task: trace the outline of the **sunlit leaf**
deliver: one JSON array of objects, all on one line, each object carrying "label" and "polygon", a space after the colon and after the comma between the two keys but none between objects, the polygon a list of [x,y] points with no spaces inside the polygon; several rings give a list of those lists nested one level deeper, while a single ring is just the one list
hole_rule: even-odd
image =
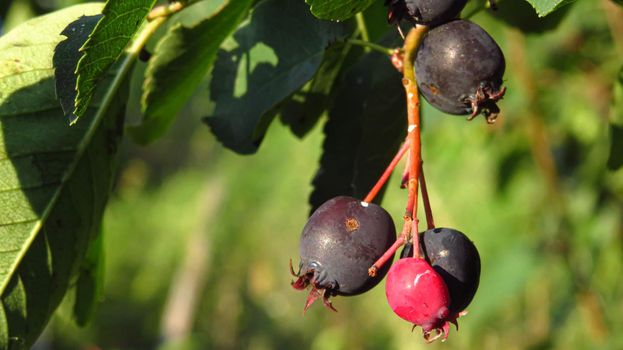
[{"label": "sunlit leaf", "polygon": [[573,1],[571,0],[526,0],[531,4],[539,16],[539,17],[543,17],[551,13],[562,6]]},{"label": "sunlit leaf", "polygon": [[67,123],[59,100],[68,98],[63,92],[73,88],[72,74],[79,57],[78,48],[84,43],[95,24],[102,8],[100,4],[77,5],[27,22],[0,38],[0,204],[0,290],[2,302],[0,306],[0,348],[29,348],[39,334],[62,299],[72,278],[77,272],[91,239],[98,229],[112,182],[117,145],[123,121],[123,101],[111,100],[103,105],[102,95],[114,96],[114,91],[108,91],[112,77],[105,76],[81,124],[70,127]]}]

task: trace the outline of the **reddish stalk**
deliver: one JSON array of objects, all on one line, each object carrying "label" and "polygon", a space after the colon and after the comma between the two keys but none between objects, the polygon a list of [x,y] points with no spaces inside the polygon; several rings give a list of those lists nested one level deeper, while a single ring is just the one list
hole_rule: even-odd
[{"label": "reddish stalk", "polygon": [[[402,232],[392,246],[369,268],[368,272],[370,276],[375,276],[377,272],[387,261],[393,257],[397,249],[411,238],[413,241],[414,257],[421,257],[418,235],[417,204],[417,195],[419,172],[421,161],[420,115],[420,105],[417,86],[415,77],[414,64],[415,53],[428,28],[425,26],[418,25],[410,31],[405,40],[403,48],[403,84],[406,92],[408,116],[408,136],[403,148],[409,148],[409,153],[407,166],[409,177],[407,182],[408,190],[408,197],[404,219],[404,224]],[[395,168],[395,164],[391,169]]]},{"label": "reddish stalk", "polygon": [[431,207],[427,187],[423,167],[423,161],[420,165],[420,189],[422,193],[422,197],[426,216],[427,224],[428,229],[430,230],[435,228],[435,226]]},{"label": "reddish stalk", "polygon": [[372,202],[389,178],[397,165],[409,148],[410,141],[408,138],[403,144],[386,169],[382,175],[374,186],[363,200],[364,202],[368,203]]},{"label": "reddish stalk", "polygon": [[395,242],[368,270],[368,274],[372,277],[376,276],[377,271],[389,261],[394,255],[398,248],[406,243],[409,238],[410,232],[412,228],[411,223],[411,218],[405,217],[404,225],[402,231]]},{"label": "reddish stalk", "polygon": [[412,226],[412,237],[414,253],[414,257],[420,257],[420,251],[418,233],[417,207],[418,193],[418,182],[421,159],[420,114],[420,104],[414,66],[415,53],[428,28],[425,26],[416,25],[408,34],[405,40],[404,48],[403,75],[403,84],[406,92],[408,116],[408,137],[411,141],[410,148],[410,156],[408,188],[408,198],[406,209],[405,216],[411,218]]},{"label": "reddish stalk", "polygon": [[406,188],[408,183],[409,177],[410,158],[410,153],[408,153],[406,157],[405,167],[403,171],[401,183],[401,187],[402,189]]}]

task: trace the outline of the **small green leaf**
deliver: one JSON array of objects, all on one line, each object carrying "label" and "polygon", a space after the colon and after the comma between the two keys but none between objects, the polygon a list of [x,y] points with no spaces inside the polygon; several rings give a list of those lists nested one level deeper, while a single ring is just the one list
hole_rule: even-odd
[{"label": "small green leaf", "polygon": [[[26,22],[0,38],[0,204],[0,317],[0,349],[29,348],[38,337],[65,294],[71,280],[75,278],[90,241],[98,230],[113,179],[116,150],[120,137],[124,114],[123,101],[118,99],[103,104],[103,96],[115,96],[113,91],[109,91],[116,69],[111,69],[103,79],[81,124],[68,127],[59,99],[69,100],[67,92],[74,89],[72,75],[80,54],[78,49],[87,39],[102,9],[101,4],[93,3],[72,7]],[[120,96],[127,96],[126,91],[117,91]]]},{"label": "small green leaf", "polygon": [[239,153],[248,154],[256,151],[272,118],[267,113],[312,78],[320,66],[327,46],[334,41],[347,37],[354,29],[351,23],[334,23],[314,19],[303,2],[288,0],[269,0],[260,3],[254,10],[251,16],[223,46],[223,50],[219,51],[212,74],[210,97],[215,104],[214,110],[206,120],[216,137],[227,147]]},{"label": "small green leaf", "polygon": [[180,24],[173,25],[156,47],[154,56],[150,59],[143,88],[142,106],[143,110],[143,125],[130,129],[134,139],[141,143],[149,143],[162,136],[184,104],[204,78],[216,58],[216,54],[221,44],[235,29],[241,20],[245,18],[251,5],[251,0],[237,0],[230,1],[217,12],[193,26],[187,27]]},{"label": "small green leaf", "polygon": [[373,4],[374,0],[306,0],[306,2],[310,7],[311,12],[317,17],[321,19],[332,20],[336,20],[338,21],[350,18],[359,12],[363,11]]},{"label": "small green leaf", "polygon": [[525,0],[530,3],[540,17],[543,17],[553,12],[559,8],[564,5],[573,2],[570,0]]},{"label": "small green leaf", "polygon": [[[338,195],[350,195],[362,199],[375,183],[397,151],[406,134],[406,111],[404,89],[401,83],[401,76],[392,65],[387,57],[377,53],[367,55],[354,65],[346,75],[336,95],[335,103],[329,114],[329,118],[324,129],[326,135],[319,169],[313,182],[314,190],[310,197],[312,211],[327,200]],[[380,196],[374,200],[380,202]]]},{"label": "small green leaf", "polygon": [[610,153],[607,165],[610,170],[617,170],[623,166],[623,66],[618,74],[618,78],[615,83],[613,89],[613,102],[610,117]]},{"label": "small green leaf", "polygon": [[81,49],[84,54],[80,59],[76,69],[77,79],[75,106],[73,113],[68,115],[70,123],[74,123],[85,114],[97,86],[106,72],[121,56],[124,50],[143,22],[156,0],[108,0],[103,11],[104,16],[99,22]]}]

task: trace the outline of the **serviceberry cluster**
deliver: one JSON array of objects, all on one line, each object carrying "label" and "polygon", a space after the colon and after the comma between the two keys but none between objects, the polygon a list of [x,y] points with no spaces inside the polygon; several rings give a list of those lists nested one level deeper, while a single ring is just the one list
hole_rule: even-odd
[{"label": "serviceberry cluster", "polygon": [[[347,197],[336,197],[326,202],[313,213],[303,230],[300,247],[301,260],[298,273],[291,271],[298,279],[291,285],[300,290],[312,286],[304,310],[318,299],[322,299],[325,306],[335,311],[329,298],[338,295],[349,296],[362,293],[374,287],[387,275],[386,294],[389,305],[398,316],[422,328],[425,340],[447,339],[451,322],[458,327],[457,318],[464,315],[478,288],[481,267],[479,254],[473,242],[463,233],[455,229],[435,227],[422,166],[419,106],[419,93],[432,105],[445,113],[468,116],[468,121],[483,113],[488,123],[494,123],[499,113],[497,103],[503,96],[506,88],[502,87],[505,64],[503,53],[487,32],[476,24],[456,18],[468,0],[386,0],[389,23],[399,25],[402,20],[415,25],[406,37],[403,48],[394,51],[391,62],[403,73],[408,109],[408,136],[403,145],[371,191],[363,200]],[[371,203],[405,154],[408,154],[401,187],[409,189],[402,231],[397,236],[394,224],[389,214],[378,205]],[[421,192],[428,229],[422,232],[418,230],[417,208],[418,188]],[[392,265],[396,249],[404,246],[399,260]]]}]

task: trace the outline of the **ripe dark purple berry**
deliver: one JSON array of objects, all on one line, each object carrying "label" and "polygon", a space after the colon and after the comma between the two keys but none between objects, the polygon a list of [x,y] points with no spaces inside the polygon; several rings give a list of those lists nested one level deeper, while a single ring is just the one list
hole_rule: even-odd
[{"label": "ripe dark purple berry", "polygon": [[396,239],[395,227],[390,215],[378,205],[365,203],[360,200],[350,197],[340,196],[327,201],[314,212],[304,227],[300,243],[301,260],[298,273],[291,272],[299,279],[292,284],[295,289],[304,289],[309,285],[313,286],[305,306],[305,311],[317,299],[322,297],[325,306],[333,309],[329,300],[329,296],[342,295],[347,296],[359,294],[367,291],[379,283],[388,271],[390,264],[386,264],[373,278],[368,275],[368,268],[374,264],[393,243]]},{"label": "ripe dark purple berry", "polygon": [[426,259],[432,266],[442,277],[448,288],[451,302],[449,307],[451,315],[457,315],[467,307],[472,300],[478,288],[481,266],[479,254],[474,244],[466,235],[459,231],[448,228],[436,228],[420,233],[420,244]]},{"label": "ripe dark purple berry", "polygon": [[503,97],[505,90],[502,86],[505,67],[505,61],[502,51],[494,40],[486,31],[476,24],[463,20],[456,20],[431,29],[425,36],[416,54],[415,69],[418,86],[422,94],[429,103],[444,112],[457,115],[465,115],[470,114],[469,120],[482,112],[490,123],[494,122],[499,110],[496,102]]},{"label": "ripe dark purple berry", "polygon": [[414,23],[433,26],[449,21],[457,17],[466,4],[467,0],[386,0],[385,5],[389,7],[388,18],[388,23],[397,23],[401,20],[407,20]]}]

